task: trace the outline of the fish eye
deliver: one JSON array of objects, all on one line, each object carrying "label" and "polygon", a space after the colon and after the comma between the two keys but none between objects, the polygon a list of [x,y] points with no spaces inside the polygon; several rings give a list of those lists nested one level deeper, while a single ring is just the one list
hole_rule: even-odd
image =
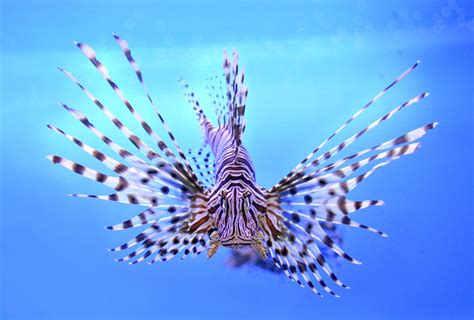
[{"label": "fish eye", "polygon": [[251,199],[251,195],[252,195],[250,191],[246,191],[243,196],[244,198],[244,203],[245,201],[250,208]]},{"label": "fish eye", "polygon": [[228,205],[228,202],[227,193],[224,191],[223,190],[220,194],[220,204],[222,208],[224,208],[225,211]]},{"label": "fish eye", "polygon": [[241,207],[242,211],[247,212],[250,206],[250,200],[251,193],[249,191],[245,191],[243,194],[242,198],[240,199]]}]

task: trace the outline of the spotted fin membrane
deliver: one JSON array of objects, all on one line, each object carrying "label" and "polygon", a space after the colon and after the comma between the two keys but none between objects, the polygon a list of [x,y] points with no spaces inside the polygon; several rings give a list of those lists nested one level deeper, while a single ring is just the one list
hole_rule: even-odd
[{"label": "spotted fin membrane", "polygon": [[[321,296],[320,288],[334,296],[338,296],[326,283],[326,277],[342,288],[349,288],[334,273],[327,262],[327,256],[335,255],[354,264],[361,263],[343,250],[336,228],[342,225],[367,230],[386,238],[383,232],[354,220],[349,215],[367,207],[384,205],[382,200],[349,200],[348,194],[378,169],[403,156],[412,154],[420,148],[419,139],[438,125],[435,121],[397,137],[342,158],[337,155],[372,129],[389,120],[402,110],[423,100],[428,94],[422,93],[396,107],[358,132],[323,153],[323,148],[346,127],[418,66],[418,62],[405,71],[357,112],[316,148],[272,188],[266,189],[256,184],[255,171],[242,141],[246,126],[244,118],[248,89],[244,83],[244,68],[239,68],[238,54],[235,50],[230,58],[224,50],[222,78],[212,78],[208,87],[209,95],[217,116],[216,127],[208,120],[195,94],[183,79],[178,80],[197,117],[203,136],[203,144],[195,151],[183,152],[150,95],[141,71],[126,41],[115,35],[113,36],[125,56],[166,133],[169,146],[132,105],[91,47],[82,43],[75,43],[104,79],[121,103],[155,145],[149,145],[136,134],[71,73],[62,68],[58,69],[76,85],[100,111],[131,143],[139,156],[121,146],[98,129],[83,112],[66,103],[59,104],[116,154],[117,160],[92,147],[56,126],[48,124],[48,128],[71,141],[115,174],[110,175],[56,155],[47,156],[49,160],[71,171],[109,187],[114,192],[104,195],[73,194],[71,196],[93,198],[141,206],[141,212],[128,220],[106,227],[114,231],[142,227],[142,231],[125,243],[109,250],[127,253],[116,260],[135,264],[146,260],[150,264],[169,260],[178,255],[184,258],[198,255],[207,249],[208,257],[212,257],[220,245],[233,247],[244,246],[241,256],[234,254],[232,263],[239,264],[251,262],[267,269],[281,270],[291,280]],[[235,241],[240,236],[241,244]]]}]

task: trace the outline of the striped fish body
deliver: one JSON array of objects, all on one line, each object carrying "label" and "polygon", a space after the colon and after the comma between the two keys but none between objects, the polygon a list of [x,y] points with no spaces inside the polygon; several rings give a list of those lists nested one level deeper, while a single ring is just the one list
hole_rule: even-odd
[{"label": "striped fish body", "polygon": [[209,258],[215,254],[220,246],[253,249],[265,260],[270,256],[275,266],[284,272],[288,278],[320,295],[315,283],[332,296],[337,296],[322,277],[330,278],[338,287],[349,288],[334,274],[326,260],[329,252],[355,264],[361,263],[342,249],[334,231],[337,225],[344,225],[370,231],[382,236],[387,234],[352,220],[351,214],[366,207],[383,205],[382,200],[349,200],[348,194],[380,168],[403,156],[412,154],[420,148],[419,139],[437,126],[437,122],[429,123],[402,135],[342,158],[337,158],[339,153],[374,128],[394,117],[400,111],[426,98],[428,94],[422,93],[402,103],[360,131],[320,154],[323,148],[347,126],[418,66],[418,62],[405,71],[357,112],[316,148],[272,188],[266,189],[257,184],[254,166],[242,140],[246,125],[244,119],[248,90],[244,83],[244,69],[239,69],[238,55],[235,51],[230,58],[224,50],[222,85],[210,88],[214,93],[210,95],[217,114],[217,124],[212,124],[206,116],[198,100],[185,81],[180,79],[186,98],[195,111],[205,142],[195,155],[191,151],[186,157],[151,97],[144,82],[142,73],[126,41],[115,35],[115,39],[129,62],[149,101],[173,145],[168,145],[128,101],[124,93],[90,47],[81,43],[75,43],[106,81],[127,110],[157,146],[150,146],[129,128],[103,103],[68,71],[60,69],[100,110],[131,143],[142,158],[124,148],[97,129],[84,113],[63,103],[60,105],[117,155],[117,160],[94,148],[52,124],[48,128],[66,138],[111,170],[115,175],[108,175],[59,156],[52,155],[47,158],[73,172],[111,188],[114,192],[107,195],[72,195],[143,206],[145,210],[128,220],[106,227],[112,231],[140,227],[146,228],[127,242],[110,250],[115,251],[133,250],[117,261],[126,261],[133,264],[147,260],[150,264],[167,261],[180,254],[184,258],[190,255],[194,256],[206,251]]},{"label": "striped fish body", "polygon": [[260,228],[259,220],[266,210],[266,200],[261,188],[256,184],[255,171],[248,152],[243,145],[238,146],[236,141],[229,130],[225,127],[212,130],[207,138],[215,159],[215,185],[210,191],[208,207],[220,242],[225,246],[238,247],[244,245],[251,245],[258,241]]}]

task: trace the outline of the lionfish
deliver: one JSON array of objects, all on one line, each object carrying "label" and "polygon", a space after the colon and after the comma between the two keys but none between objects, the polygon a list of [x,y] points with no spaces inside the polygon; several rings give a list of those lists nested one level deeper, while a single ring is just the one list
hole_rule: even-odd
[{"label": "lionfish", "polygon": [[121,132],[144,157],[140,157],[122,147],[95,127],[85,114],[63,103],[59,103],[123,160],[119,161],[97,150],[55,126],[47,125],[50,129],[64,136],[117,175],[108,175],[62,157],[53,155],[46,158],[72,171],[115,190],[109,195],[72,194],[71,196],[93,198],[142,206],[145,210],[128,220],[105,228],[112,230],[121,230],[143,226],[149,226],[128,242],[109,250],[113,251],[134,250],[118,260],[134,264],[147,260],[150,265],[158,261],[167,261],[180,254],[182,259],[207,251],[207,258],[213,257],[221,246],[251,250],[266,263],[270,261],[290,279],[302,286],[306,285],[315,293],[322,296],[315,283],[332,296],[339,296],[324,282],[323,275],[339,286],[349,288],[333,272],[324,253],[331,252],[354,264],[361,264],[343,250],[331,236],[327,226],[344,225],[364,229],[385,237],[385,233],[351,219],[349,214],[365,208],[383,205],[381,200],[354,201],[347,198],[347,194],[378,169],[405,155],[413,154],[420,146],[418,139],[437,126],[436,122],[427,124],[403,135],[337,160],[335,156],[365,134],[403,109],[425,99],[429,93],[422,93],[401,104],[360,131],[318,156],[319,151],[340,132],[418,66],[419,61],[402,73],[303,159],[300,163],[275,185],[268,189],[257,184],[255,170],[250,156],[242,141],[246,125],[244,118],[248,89],[244,82],[244,70],[238,66],[238,54],[235,50],[230,58],[224,49],[222,86],[221,103],[212,100],[217,116],[217,125],[210,122],[195,95],[184,80],[179,79],[187,99],[194,109],[204,138],[202,148],[195,152],[183,152],[150,95],[139,67],[126,41],[115,35],[113,36],[127,59],[173,146],[167,144],[130,103],[91,47],[82,43],[74,42],[110,86],[126,108],[156,144],[157,148],[150,146],[134,133],[68,71],[60,68]]}]

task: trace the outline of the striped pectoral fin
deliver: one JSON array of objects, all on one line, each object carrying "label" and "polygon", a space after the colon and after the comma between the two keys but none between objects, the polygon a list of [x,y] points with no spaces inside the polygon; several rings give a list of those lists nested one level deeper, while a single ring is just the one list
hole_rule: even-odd
[{"label": "striped pectoral fin", "polygon": [[[414,65],[409,68],[402,73],[383,90],[376,95],[341,126],[326,139],[317,147],[311,152],[291,171],[278,183],[274,187],[272,191],[278,190],[283,184],[287,184],[293,177],[299,173],[304,172],[309,166],[314,165],[314,161],[310,163],[310,161],[322,148],[345,128],[353,121],[358,118],[361,114],[379,99],[388,92],[388,90],[397,84],[417,67],[420,61],[417,61]],[[336,150],[341,150],[347,146],[345,141],[341,144],[335,147]],[[364,129],[365,130],[362,134],[358,133],[357,138],[368,130]],[[388,116],[383,118],[380,122],[386,120]],[[316,161],[317,165],[319,164],[319,157]],[[402,105],[401,109],[408,105]],[[416,103],[418,100],[414,98]],[[412,102],[413,99],[408,102]],[[323,155],[325,159],[327,157]]]},{"label": "striped pectoral fin", "polygon": [[102,173],[65,158],[54,155],[50,155],[46,157],[55,164],[59,164],[65,168],[69,170],[87,178],[98,182],[106,186],[119,191],[124,191],[130,187],[130,185],[128,181],[122,177],[113,177]]},{"label": "striped pectoral fin", "polygon": [[319,293],[309,275],[312,275],[320,286],[328,293],[335,297],[339,297],[335,292],[330,289],[322,278],[319,272],[315,266],[315,260],[313,255],[312,257],[303,243],[291,233],[287,237],[285,241],[287,247],[296,261],[299,272],[305,280],[308,287],[315,293],[322,297],[322,294]]},{"label": "striped pectoral fin", "polygon": [[308,164],[305,169],[311,166],[316,168],[322,164],[326,161],[332,158],[357,140],[368,132],[382,123],[390,119],[397,113],[403,109],[407,107],[417,103],[425,98],[430,94],[425,92],[410,99],[399,105],[386,114],[370,124],[370,125],[358,132],[341,143],[320,156],[316,159]]},{"label": "striped pectoral fin", "polygon": [[117,202],[127,204],[145,206],[155,206],[159,201],[158,197],[152,196],[148,196],[150,197],[140,195],[135,193],[115,193],[107,195],[83,194],[69,194],[73,197],[86,198],[98,199],[100,200]]},{"label": "striped pectoral fin", "polygon": [[110,201],[115,201],[123,203],[148,206],[156,206],[160,203],[164,196],[163,192],[157,192],[149,188],[148,186],[130,181],[122,176],[114,177],[115,176],[110,176],[62,157],[50,155],[46,157],[55,164],[59,164],[69,170],[87,178],[98,182],[117,191],[117,193],[106,195],[98,195],[72,194],[72,196],[81,197],[93,198]]},{"label": "striped pectoral fin", "polygon": [[143,246],[142,246],[130,254],[125,261],[130,260],[129,256],[133,253],[133,257],[135,260],[129,262],[131,265],[139,263],[145,260],[151,256],[155,253],[159,255],[166,250],[164,247],[167,246],[169,241],[173,236],[172,234],[166,234],[161,237],[150,240],[145,240]]},{"label": "striped pectoral fin", "polygon": [[[322,287],[324,291],[336,297],[338,296],[326,283],[321,274],[321,269],[324,274],[338,285],[344,288],[348,288],[333,272],[323,256],[322,251],[327,245],[331,251],[338,251],[340,255],[353,263],[359,262],[349,256],[332,241],[326,233],[330,229],[324,228],[323,230],[315,219],[313,222],[319,225],[308,228],[303,223],[303,217],[297,216],[293,213],[285,213],[273,200],[269,195],[270,208],[267,212],[267,219],[261,219],[261,225],[266,234],[267,239],[265,243],[274,262],[291,280],[296,282],[302,286],[306,285],[315,293],[322,296],[316,287],[317,284]],[[324,235],[329,238],[325,240]],[[322,247],[318,246],[319,243]]]},{"label": "striped pectoral fin", "polygon": [[[128,166],[113,159],[87,145],[78,139],[51,125],[48,126],[52,130],[63,135],[122,177],[126,179],[129,184],[140,189],[143,189],[151,192],[155,190],[159,193],[173,195],[178,196],[185,190],[194,191],[201,187],[198,182],[191,183],[188,177],[179,172],[175,167],[166,160],[162,158],[157,158],[157,154],[143,143],[137,138],[131,138],[137,148],[143,151],[147,158],[154,164],[148,164],[130,152],[116,144],[109,138],[101,133],[88,119],[84,114],[63,104],[63,107],[72,115],[82,123],[122,158],[126,160],[129,164]],[[123,126],[118,126],[124,130],[124,134],[136,137]],[[97,179],[104,179],[104,176],[99,174]]]},{"label": "striped pectoral fin", "polygon": [[125,166],[114,159],[109,157],[103,153],[95,149],[84,143],[80,140],[60,129],[52,125],[46,125],[51,130],[64,136],[69,140],[73,142],[78,146],[84,151],[95,158],[102,163],[107,167],[113,170],[121,165]]},{"label": "striped pectoral fin", "polygon": [[[117,261],[127,261],[135,259],[129,263],[134,264],[142,261],[156,253],[161,258],[170,253],[176,252],[174,249],[178,250],[173,256],[179,252],[181,248],[177,245],[184,245],[182,239],[190,236],[181,232],[189,216],[189,211],[186,211],[186,213],[178,215],[171,215],[165,218],[155,220],[150,227],[127,242],[115,248],[111,249],[111,251],[122,251],[137,246],[139,247]],[[124,227],[117,225],[118,227],[112,230],[119,230]],[[145,224],[140,218],[139,224]],[[130,220],[132,224],[136,217]],[[155,209],[157,213],[160,214],[159,210]],[[147,221],[147,223],[151,223],[151,221]]]},{"label": "striped pectoral fin", "polygon": [[109,72],[103,63],[100,62],[97,58],[97,56],[94,50],[86,44],[76,42],[76,45],[90,61],[114,91],[116,94],[136,120],[143,128],[148,135],[153,138],[162,151],[166,153],[166,156],[173,157],[175,156],[162,140],[151,127],[140,115],[126,98],[124,94],[118,86],[110,77]]},{"label": "striped pectoral fin", "polygon": [[[91,147],[85,143],[71,135],[60,129],[52,125],[48,125],[48,128],[64,136],[69,140],[73,142],[78,146],[84,151],[96,159],[110,169],[116,173],[122,176],[133,183],[138,185],[143,188],[147,188],[149,189],[146,185],[149,178],[145,171],[137,170],[135,166],[130,167],[108,156],[102,152],[96,149]],[[129,154],[122,149],[119,152],[123,154],[125,159],[130,158]],[[128,159],[130,161],[134,160]],[[149,166],[145,164],[145,166]]]},{"label": "striped pectoral fin", "polygon": [[185,259],[186,258],[190,255],[194,257],[198,255],[203,252],[207,248],[206,233],[204,232],[202,233],[193,233],[188,237],[183,240],[183,244],[185,245],[181,259]]},{"label": "striped pectoral fin", "polygon": [[[334,220],[331,220],[331,223],[346,225],[364,230],[367,230],[383,237],[387,237],[387,234],[383,232],[372,227],[368,226],[364,224],[361,224],[351,219],[347,216],[343,215],[337,215],[337,216],[332,219]],[[323,218],[318,218],[318,221],[327,222],[327,220]]]},{"label": "striped pectoral fin", "polygon": [[[112,251],[120,251],[135,247],[134,251],[117,260],[120,261],[127,261],[131,264],[135,264],[150,258],[149,263],[152,264],[158,261],[166,261],[171,259],[183,251],[186,256],[191,253],[195,254],[203,250],[200,248],[206,246],[205,240],[203,239],[204,231],[198,228],[192,229],[193,222],[196,222],[196,217],[200,217],[201,207],[206,200],[205,195],[193,195],[195,196],[179,200],[164,197],[162,203],[149,208],[143,212],[132,218],[121,223],[106,228],[112,230],[122,230],[146,225],[150,225],[148,228],[127,242],[117,247],[112,249]],[[120,197],[116,201],[120,201]]]},{"label": "striped pectoral fin", "polygon": [[[133,168],[133,172],[140,174],[144,178],[150,174],[155,178],[163,178],[164,174],[167,178],[166,183],[173,180],[187,184],[190,189],[200,189],[201,187],[193,180],[184,175],[178,170],[175,168],[177,167],[161,157],[152,149],[141,140],[112,115],[111,116],[112,121],[132,143],[140,151],[154,164],[152,165],[148,164],[127,150],[114,143],[111,139],[101,133],[89,120],[83,113],[64,104],[61,105],[73,116],[82,123],[106,144],[121,157],[127,160]],[[123,175],[127,168],[128,167],[122,166],[116,168]],[[105,107],[100,108],[105,110]]]},{"label": "striped pectoral fin", "polygon": [[[193,173],[190,166],[188,161],[184,153],[177,142],[175,137],[169,128],[165,121],[163,117],[158,110],[151,96],[145,83],[143,78],[143,74],[138,64],[132,55],[128,42],[124,40],[114,33],[114,37],[131,66],[135,73],[149,101],[152,105],[160,121],[174,145],[182,162],[184,163],[185,170],[192,178],[196,178]],[[161,143],[158,144],[161,145]]]},{"label": "striped pectoral fin", "polygon": [[[139,263],[154,255],[153,259],[149,260],[148,264],[152,264],[159,260],[166,261],[164,257],[168,255],[173,258],[179,250],[175,248],[171,249],[175,241],[179,241],[179,235],[174,234],[170,234],[158,239],[154,241],[152,245],[146,248],[146,252],[141,256],[137,259],[129,263],[134,264]],[[170,251],[174,253],[173,255],[169,255]]]},{"label": "striped pectoral fin", "polygon": [[[150,153],[156,154],[158,156],[155,151],[144,142],[135,134],[117,117],[99,100],[91,93],[69,72],[63,69],[59,69],[62,72],[82,90],[86,95],[104,114],[121,132],[138,150],[148,157]],[[86,117],[81,112],[71,108],[65,104],[61,103],[62,106],[67,110],[76,118],[89,128],[93,127]],[[147,124],[143,125],[148,129]]]},{"label": "striped pectoral fin", "polygon": [[388,159],[393,160],[397,159],[402,156],[413,154],[421,145],[420,143],[412,143],[383,152],[376,154],[372,156],[338,169],[330,173],[325,174],[320,176],[320,179],[324,179],[327,181],[334,181],[341,180],[351,175],[356,171],[360,171],[366,166],[371,164],[375,161]]},{"label": "striped pectoral fin", "polygon": [[[420,143],[405,144],[416,140],[420,138],[429,130],[436,128],[437,124],[436,122],[425,125],[397,138],[388,141],[368,149],[366,149],[357,153],[318,169],[326,160],[330,159],[372,128],[389,119],[397,112],[403,108],[417,102],[427,96],[427,94],[422,94],[405,102],[358,133],[354,135],[339,145],[333,148],[316,159],[295,174],[288,178],[284,178],[283,180],[273,187],[272,191],[276,192],[280,192],[298,184],[312,180],[316,177],[320,177],[322,173],[334,169],[348,161],[372,151],[385,149],[399,145],[406,144],[385,152],[380,153],[364,160],[359,163],[352,164],[351,167],[355,167],[354,171],[363,165],[379,159],[386,158],[396,158],[403,155],[411,154],[419,147]],[[338,174],[342,172],[339,170],[334,173]],[[313,170],[309,170],[308,167],[313,167]],[[349,170],[350,167],[345,167]]]},{"label": "striped pectoral fin", "polygon": [[278,241],[275,241],[275,247],[274,254],[281,263],[284,271],[290,279],[296,281],[301,287],[305,287],[299,276],[301,275],[306,281],[305,276],[299,270],[298,266],[301,260],[301,255],[295,252],[294,247],[289,245],[286,239],[283,238]]},{"label": "striped pectoral fin", "polygon": [[[67,110],[73,117],[79,121],[88,129],[102,141],[108,146],[117,154],[128,162],[133,166],[139,168],[145,167],[149,167],[149,165],[129,151],[115,143],[115,142],[98,130],[89,120],[83,113],[70,107],[65,104],[61,103],[61,106]],[[139,143],[133,143],[138,149]],[[126,132],[123,133],[128,137]]]},{"label": "striped pectoral fin", "polygon": [[284,223],[288,229],[298,236],[299,235],[303,237],[307,234],[311,236],[311,238],[317,241],[321,244],[326,246],[329,249],[333,251],[340,256],[350,262],[354,264],[362,264],[359,260],[355,259],[348,254],[335,242],[331,238],[321,227],[319,223],[315,223],[311,225],[311,228],[304,228],[299,224],[301,220],[298,215],[298,222],[294,222],[295,216],[299,214],[296,212],[288,212],[289,215],[290,213],[293,220],[287,219]]},{"label": "striped pectoral fin", "polygon": [[135,135],[128,132],[121,122],[109,112],[107,108],[88,92],[85,89],[74,77],[70,76],[81,88],[117,126],[120,130],[124,132],[134,145],[147,155],[147,157],[164,159],[168,160],[189,183],[194,185],[198,189],[202,188],[196,182],[196,178],[189,165],[184,154],[179,147],[173,135],[169,130],[160,114],[158,115],[162,123],[165,127],[178,150],[179,155],[182,161],[179,161],[173,152],[161,138],[141,116],[127,99],[119,87],[110,77],[107,68],[97,58],[96,54],[92,48],[85,44],[81,43],[76,43],[77,47],[82,51],[110,86],[136,120],[142,127],[147,134],[154,140],[164,157],[154,151],[149,147]]},{"label": "striped pectoral fin", "polygon": [[[290,280],[297,282],[302,288],[305,285],[315,293],[322,297],[322,295],[315,286],[316,282],[328,293],[338,298],[338,295],[332,291],[323,279],[318,269],[317,264],[321,264],[321,267],[329,277],[339,285],[347,288],[334,274],[326,264],[317,246],[315,246],[314,242],[308,234],[306,237],[297,236],[288,230],[277,238],[267,241],[267,245],[270,253],[277,266],[280,267]],[[317,252],[318,259],[312,252]]]},{"label": "striped pectoral fin", "polygon": [[126,167],[121,164],[120,170],[115,167],[115,171],[122,175],[116,177],[105,174],[72,161],[58,156],[51,155],[46,157],[55,164],[59,164],[69,170],[87,178],[98,182],[117,191],[118,192],[110,195],[96,195],[72,194],[72,196],[93,198],[110,201],[115,201],[124,203],[151,206],[157,206],[165,199],[175,201],[183,200],[187,197],[185,189],[173,186],[169,183],[170,187],[163,185],[149,184],[152,177],[147,176],[141,177],[132,176],[124,174]]},{"label": "striped pectoral fin", "polygon": [[[404,145],[376,154],[343,167],[344,160],[337,165],[333,164],[325,170],[296,174],[286,182],[278,186],[277,193],[269,192],[267,197],[269,205],[277,222],[272,224],[282,230],[277,238],[275,234],[267,232],[269,236],[273,236],[273,247],[269,249],[274,259],[286,272],[289,277],[300,283],[296,269],[310,288],[314,287],[313,283],[309,284],[307,274],[308,270],[320,285],[329,293],[336,296],[334,292],[330,290],[320,275],[318,269],[320,268],[337,284],[343,287],[347,287],[334,275],[323,256],[322,252],[332,252],[354,264],[362,263],[349,255],[342,249],[339,241],[331,238],[336,234],[324,224],[335,224],[346,225],[370,231],[386,238],[386,234],[376,229],[354,221],[347,216],[351,213],[371,206],[383,205],[382,201],[369,200],[365,201],[353,201],[346,198],[347,194],[379,168],[402,156],[415,152],[419,148],[419,143],[408,143],[420,137],[428,130],[436,125],[430,124],[405,135],[398,139],[393,139],[370,149],[370,151],[386,149],[400,144]],[[359,170],[363,172],[355,177],[354,173]]]},{"label": "striped pectoral fin", "polygon": [[156,255],[154,259],[149,263],[152,264],[158,261],[164,262],[168,261],[176,256],[181,252],[185,252],[184,253],[183,257],[191,252],[193,247],[197,244],[203,248],[206,246],[204,239],[200,238],[197,243],[193,245],[192,243],[195,236],[190,234],[181,234],[181,235],[173,239],[170,246],[165,253],[159,254],[161,255]]},{"label": "striped pectoral fin", "polygon": [[146,225],[155,222],[157,217],[157,213],[156,212],[157,210],[152,207],[144,211],[132,218],[128,220],[121,222],[121,223],[106,227],[107,229],[115,231],[138,227]]},{"label": "striped pectoral fin", "polygon": [[[280,196],[283,203],[292,204],[304,202],[307,204],[316,203],[325,203],[325,200],[337,196],[344,196],[352,190],[375,171],[393,161],[400,158],[401,156],[413,154],[420,147],[420,143],[412,143],[379,153],[341,168],[330,168],[334,171],[323,174],[315,172],[305,175],[288,185],[282,185],[281,188]],[[357,171],[363,171],[366,167],[370,168],[363,173],[353,178],[347,179]],[[378,160],[378,164],[374,165]]]},{"label": "striped pectoral fin", "polygon": [[159,261],[163,262],[168,261],[176,256],[181,252],[183,252],[181,259],[183,259],[189,255],[196,256],[206,249],[206,242],[204,238],[204,234],[193,234],[181,233],[170,241],[165,249],[161,251],[159,255],[156,255],[154,259],[148,263],[153,264]]},{"label": "striped pectoral fin", "polygon": [[159,226],[157,222],[155,222],[149,227],[143,231],[133,238],[119,246],[109,249],[111,251],[122,251],[133,247],[143,242],[144,241],[149,239],[162,232],[162,228]]},{"label": "striped pectoral fin", "polygon": [[[399,145],[413,142],[419,139],[425,135],[429,130],[436,128],[438,124],[437,122],[433,122],[418,128],[402,135],[398,137],[387,141],[375,146],[356,153],[318,169],[314,172],[317,174],[321,174],[328,171],[332,170],[341,166],[345,163],[361,156],[375,150],[383,150],[398,146]],[[403,147],[391,149],[395,151],[389,151],[388,157],[398,156],[413,153],[415,150],[407,149],[403,149]],[[351,167],[360,167],[359,163],[354,163],[356,164],[351,164]],[[382,158],[379,156],[383,154],[387,157],[387,153],[379,153],[377,158]],[[397,155],[395,154],[400,150],[400,154]]]},{"label": "striped pectoral fin", "polygon": [[174,237],[169,241],[169,245],[161,249],[160,254],[155,255],[155,257],[149,262],[147,263],[152,264],[153,264],[159,261],[164,262],[170,260],[175,257],[178,253],[184,250],[185,246],[183,243],[184,238],[188,237],[186,236],[188,235],[179,235]]},{"label": "striped pectoral fin", "polygon": [[345,225],[370,231],[384,237],[388,237],[385,233],[363,224],[361,224],[349,218],[348,214],[355,211],[372,206],[383,205],[382,201],[373,200],[357,201],[352,201],[340,196],[339,198],[332,203],[332,205],[317,207],[309,207],[298,208],[301,212],[286,213],[287,219],[302,226],[307,233],[311,233],[316,228],[320,228],[319,233],[324,232],[331,236],[328,232],[332,230],[327,226],[332,225],[333,230],[335,226],[331,224]]},{"label": "striped pectoral fin", "polygon": [[[296,281],[294,276],[290,273],[290,264],[287,258],[282,254],[281,253],[282,250],[281,245],[278,241],[275,241],[272,248],[270,246],[269,251],[276,263],[283,271],[288,278],[292,281]],[[301,281],[299,284],[301,285]],[[293,270],[296,270],[296,266],[295,269]]]}]

